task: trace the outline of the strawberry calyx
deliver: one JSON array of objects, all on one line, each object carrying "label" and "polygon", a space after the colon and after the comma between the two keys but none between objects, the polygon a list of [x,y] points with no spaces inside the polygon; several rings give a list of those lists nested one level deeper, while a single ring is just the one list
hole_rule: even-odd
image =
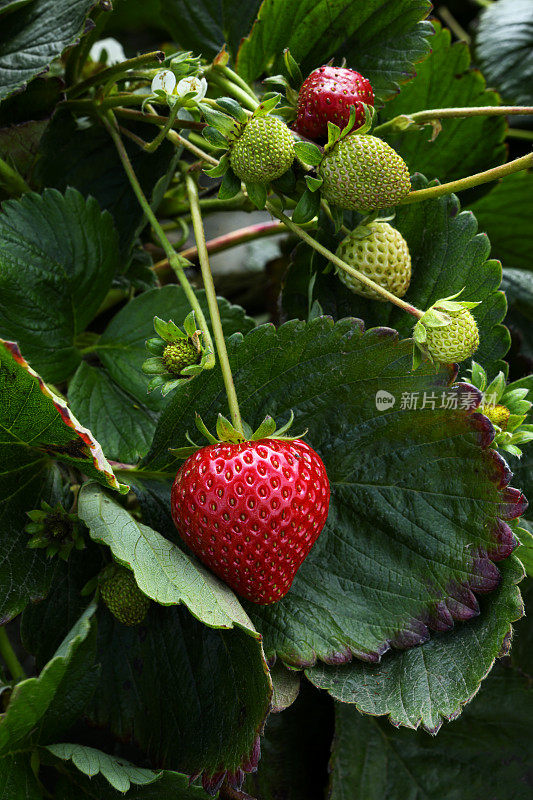
[{"label": "strawberry calyx", "polygon": [[158,336],[146,340],[145,345],[152,356],[145,360],[142,366],[143,372],[153,376],[147,387],[148,393],[159,387],[163,395],[167,394],[185,380],[189,380],[201,372],[205,367],[209,354],[203,343],[203,336],[201,330],[197,329],[194,311],[191,311],[183,322],[183,331],[172,320],[166,321],[154,316],[154,328]]},{"label": "strawberry calyx", "polygon": [[[216,437],[211,433],[200,416],[196,414],[195,424],[199,432],[212,444],[255,442],[265,439],[275,439],[285,441],[291,441],[304,438],[308,430],[298,435],[286,435],[294,422],[294,414],[291,409],[289,420],[278,429],[275,421],[270,415],[266,416],[255,431],[245,422],[243,422],[244,437],[226,417],[219,412],[216,425]],[[187,431],[186,439],[190,442],[190,446],[169,449],[173,456],[182,459],[186,459],[204,446],[194,442]]]},{"label": "strawberry calyx", "polygon": [[417,368],[420,364],[424,355],[432,361],[436,360],[428,347],[428,332],[435,330],[444,330],[453,324],[459,312],[466,312],[480,305],[480,301],[455,301],[460,296],[465,288],[450,296],[437,300],[422,316],[418,321],[413,330],[413,337],[415,344],[413,356],[413,369]]}]

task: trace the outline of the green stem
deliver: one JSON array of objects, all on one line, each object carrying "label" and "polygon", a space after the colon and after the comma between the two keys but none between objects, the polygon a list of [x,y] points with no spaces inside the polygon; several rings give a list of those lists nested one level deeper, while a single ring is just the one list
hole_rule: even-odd
[{"label": "green stem", "polygon": [[154,51],[149,53],[143,54],[120,63],[111,66],[93,75],[82,82],[70,88],[67,92],[70,99],[77,98],[87,90],[97,84],[107,83],[112,78],[124,75],[130,70],[147,64],[156,61],[160,63],[165,57],[163,51]]},{"label": "green stem", "polygon": [[533,140],[533,130],[521,129],[513,128],[509,128],[506,134],[508,138],[513,138],[525,140],[529,140],[529,141]]},{"label": "green stem", "polygon": [[533,166],[533,153],[530,153],[525,156],[519,158],[505,164],[465,178],[420,190],[410,192],[399,204],[409,204],[435,198],[473,187],[502,178],[506,176],[528,168]]},{"label": "green stem", "polygon": [[482,106],[478,107],[463,107],[430,109],[399,116],[374,128],[372,135],[382,135],[388,132],[402,132],[406,130],[406,121],[416,124],[424,124],[438,119],[457,118],[463,118],[475,116],[494,116],[527,115],[533,115],[533,107],[523,106]]},{"label": "green stem", "polygon": [[242,106],[253,112],[260,104],[259,100],[229,79],[213,70],[208,72],[208,77],[209,81],[219,88],[224,90],[227,94],[240,102]]},{"label": "green stem", "polygon": [[2,626],[0,629],[0,654],[9,670],[10,673],[13,680],[17,682],[26,678],[26,674],[15,653],[8,637],[6,629]]},{"label": "green stem", "polygon": [[65,70],[65,80],[67,85],[73,84],[77,81],[90,52],[92,46],[101,36],[102,31],[107,23],[108,19],[107,15],[112,11],[112,4],[108,0],[104,2],[100,2],[99,6],[95,8],[92,14],[92,19],[94,26],[88,33],[84,35],[80,42],[72,51],[67,59]]},{"label": "green stem", "polygon": [[30,191],[30,188],[22,177],[17,171],[7,164],[4,160],[0,158],[0,185],[12,196],[18,196],[27,192]]},{"label": "green stem", "polygon": [[213,279],[210,266],[199,202],[197,185],[191,173],[186,173],[186,186],[191,210],[191,214],[204,286],[206,293],[213,331],[227,396],[232,422],[236,430],[245,438],[239,406],[228,356]]},{"label": "green stem", "polygon": [[[222,200],[217,197],[211,197],[200,199],[200,206],[203,214],[215,212],[250,211],[256,209],[251,207],[251,203],[243,193],[239,193],[233,198],[226,200]],[[159,209],[161,215],[165,217],[172,217],[189,213],[189,205],[178,198],[172,196],[164,198]]]},{"label": "green stem", "polygon": [[409,304],[389,292],[362,273],[350,266],[329,250],[314,239],[305,231],[271,203],[267,201],[266,208],[270,213],[281,221],[294,233],[301,239],[336,266],[379,294],[385,299],[407,312],[418,318],[422,317],[424,312]]},{"label": "green stem", "polygon": [[[115,114],[124,118],[156,125],[163,125],[167,122],[167,117],[154,113],[147,114],[143,112],[132,109],[117,107],[115,110]],[[190,120],[183,120],[179,119],[174,123],[175,127],[182,129],[201,130],[206,127],[206,123],[202,123]]]},{"label": "green stem", "polygon": [[213,368],[215,363],[213,343],[208,325],[195,293],[185,274],[184,269],[189,263],[177,253],[168,239],[150,206],[136,175],[116,126],[116,120],[111,112],[108,112],[108,117],[103,116],[102,121],[113,140],[120,158],[133,190],[165,252],[170,265],[179,281],[195,314],[204,338],[204,344],[209,356],[205,364],[205,368]]},{"label": "green stem", "polygon": [[170,131],[178,114],[179,106],[177,103],[170,111],[169,116],[157,135],[151,142],[146,145],[144,149],[148,152],[154,152],[162,142]]},{"label": "green stem", "polygon": [[[205,161],[216,167],[219,163],[218,159],[214,158],[175,131],[171,130],[171,126],[166,125],[166,138],[177,146],[181,146],[188,150],[201,160]],[[153,107],[148,103],[146,106],[150,114],[154,113]]]},{"label": "green stem", "polygon": [[220,70],[227,78],[247,92],[254,101],[257,101],[257,98],[253,90],[244,79],[243,79],[231,68],[227,66],[221,66],[217,65],[214,69]]}]

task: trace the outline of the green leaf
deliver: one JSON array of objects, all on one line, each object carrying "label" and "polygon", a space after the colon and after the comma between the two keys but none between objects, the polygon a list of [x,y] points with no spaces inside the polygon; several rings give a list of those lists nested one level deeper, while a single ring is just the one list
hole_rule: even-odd
[{"label": "green leaf", "polygon": [[[427,126],[419,130],[411,128],[399,135],[384,134],[384,138],[402,156],[409,166],[411,173],[420,172],[431,178],[438,177],[442,183],[464,177],[499,165],[506,160],[505,134],[506,122],[504,117],[478,117],[442,120],[442,129],[435,140],[431,142],[431,128]],[[399,95],[386,104],[380,115],[380,124],[397,116],[434,108],[440,108],[499,105],[499,96],[494,92],[486,91],[484,79],[480,72],[471,69],[468,45],[464,41],[451,44],[451,33],[434,21],[435,35],[431,37],[431,54],[416,67],[417,76],[403,87]]]},{"label": "green leaf", "polygon": [[[474,357],[492,375],[500,369],[506,369],[503,359],[508,349],[510,340],[508,332],[501,323],[505,313],[505,297],[499,289],[501,278],[501,266],[496,260],[489,260],[490,245],[486,235],[479,233],[475,217],[468,211],[460,213],[460,205],[456,196],[452,195],[407,206],[399,206],[391,223],[406,238],[412,261],[412,274],[410,288],[403,299],[422,310],[430,308],[437,300],[464,289],[460,299],[483,301],[473,312],[480,330],[480,346]],[[302,302],[301,288],[313,273],[318,272],[313,289],[313,299],[318,299],[325,313],[337,319],[348,316],[360,317],[369,325],[384,325],[397,329],[402,336],[412,336],[413,322],[411,317],[390,304],[373,301],[352,293],[334,274],[321,274],[327,262],[315,254],[310,264],[308,246],[300,246],[284,283],[287,296],[286,313],[306,318],[308,301]],[[329,234],[321,237],[321,241],[334,253],[342,236],[334,237]],[[413,183],[414,188],[425,188],[429,184],[423,176],[415,176]],[[294,284],[299,286],[297,299]],[[291,294],[297,305],[289,300]]]},{"label": "green leaf", "polygon": [[61,499],[59,473],[51,458],[71,465],[114,489],[120,487],[98,444],[89,431],[81,427],[62,401],[50,392],[41,380],[29,368],[15,345],[0,342],[0,453],[3,465],[3,473],[0,479],[0,546],[4,555],[0,567],[0,620],[6,621],[21,611],[29,601],[38,599],[46,593],[58,564],[49,563],[41,551],[29,551],[26,546],[30,538],[24,529],[29,520],[24,512],[37,508],[43,499],[54,504]]},{"label": "green leaf", "polygon": [[[180,800],[208,800],[208,795],[198,786],[190,785],[189,777],[181,773],[166,770],[158,773],[156,781],[145,786],[132,786],[126,795],[121,795],[127,800]],[[97,776],[89,779],[76,770],[66,770],[66,774],[61,775],[54,788],[54,800],[78,800],[83,797],[92,800],[120,800],[120,796],[116,792],[103,777]]]},{"label": "green leaf", "polygon": [[9,13],[25,5],[29,2],[33,2],[35,0],[0,0],[0,16],[5,13]]},{"label": "green leaf", "polygon": [[533,362],[533,271],[514,269],[503,269],[502,288],[506,295],[508,306],[508,312],[506,318],[506,322],[514,336],[521,356]]},{"label": "green leaf", "polygon": [[427,732],[436,733],[444,721],[457,718],[464,707],[474,696],[499,655],[508,650],[512,629],[510,625],[523,615],[523,604],[516,584],[523,576],[522,566],[515,555],[500,564],[502,580],[498,588],[482,600],[480,615],[446,632],[433,634],[431,639],[420,646],[402,652],[398,651],[385,655],[379,664],[365,664],[357,662],[339,666],[317,665],[305,673],[317,687],[327,690],[336,700],[354,705],[358,711],[375,716],[386,715],[392,724],[413,728],[423,727]]},{"label": "green leaf", "polygon": [[[182,287],[169,285],[159,289],[149,290],[136,297],[115,315],[95,346],[95,350],[102,364],[99,368],[81,364],[69,387],[69,403],[76,416],[89,428],[98,432],[99,440],[109,457],[127,463],[134,463],[146,453],[151,442],[158,414],[168,402],[157,390],[147,395],[149,377],[142,372],[142,365],[148,355],[144,342],[153,336],[155,315],[166,321],[172,318],[179,327],[191,309]],[[233,305],[223,298],[218,299],[224,333],[229,336],[238,331],[247,332],[256,325],[239,306]],[[208,316],[208,308],[205,293],[202,289],[197,295],[204,313]]]},{"label": "green leaf", "polygon": [[[122,166],[115,147],[107,132],[100,126],[78,127],[76,121],[69,112],[57,111],[40,143],[40,158],[36,166],[34,180],[44,186],[52,186],[63,192],[67,186],[76,187],[83,195],[95,197],[101,208],[110,211],[118,231],[122,265],[125,270],[131,255],[132,246],[146,224],[146,219]],[[164,141],[154,153],[145,152],[136,144],[125,137],[124,144],[142,188],[153,209],[157,208],[169,183],[182,150],[168,141]],[[128,123],[128,129],[146,140],[152,132],[152,127],[144,123]]]},{"label": "green leaf", "polygon": [[214,57],[223,46],[227,42],[232,52],[236,53],[240,40],[250,29],[261,0],[249,0],[245,3],[240,0],[167,0],[162,7],[162,18],[173,38],[184,47],[193,49],[208,58]]},{"label": "green leaf", "polygon": [[533,44],[533,8],[529,0],[500,0],[481,12],[476,32],[476,55],[489,82],[499,90],[506,101],[523,105],[531,105],[533,101],[533,60],[530,55]]},{"label": "green leaf", "polygon": [[116,236],[111,218],[102,212],[94,198],[85,199],[74,189],[67,189],[65,196],[50,188],[41,195],[27,194],[19,200],[4,203],[0,223],[0,336],[19,342],[25,356],[46,381],[60,382],[70,376],[82,359],[74,344],[74,338],[85,329],[95,314],[110,287],[113,276],[119,265],[119,257]]},{"label": "green leaf", "polygon": [[355,709],[343,704],[336,704],[336,728],[331,764],[330,800],[360,797],[366,800],[406,800],[477,800],[483,796],[501,800],[529,800],[531,792],[528,773],[533,755],[529,733],[531,716],[533,712],[533,693],[524,678],[509,668],[500,667],[487,681],[476,700],[466,710],[460,720],[446,727],[434,738],[424,733],[406,730],[394,731],[387,722],[360,715]]},{"label": "green leaf", "polygon": [[309,189],[306,189],[301,196],[294,210],[292,217],[293,221],[298,224],[303,224],[310,221],[315,217],[316,217],[320,209],[320,194]]},{"label": "green leaf", "polygon": [[88,425],[97,440],[103,443],[106,452],[110,457],[128,463],[136,463],[147,451],[150,446],[157,419],[157,414],[122,389],[111,379],[106,371],[90,365],[86,361],[82,362],[69,386],[69,401],[78,418]]},{"label": "green leaf", "polygon": [[371,0],[356,4],[351,0],[270,0],[261,5],[257,22],[240,46],[237,63],[239,73],[246,81],[257,79],[267,68],[271,75],[283,71],[283,49],[289,47],[292,55],[300,65],[304,75],[327,61],[333,56],[339,59],[346,55],[349,66],[353,66],[369,79],[377,95],[393,93],[413,72],[413,65],[430,50],[426,38],[432,30],[428,23],[419,23],[429,13],[430,5],[424,0],[398,0],[394,4],[384,0]]},{"label": "green leaf", "polygon": [[31,767],[30,754],[19,753],[0,758],[0,797],[6,800],[11,800],[11,798],[18,800],[43,800],[43,795],[40,787]]},{"label": "green leaf", "polygon": [[532,270],[533,232],[530,222],[533,214],[533,172],[522,171],[507,177],[495,185],[491,192],[473,204],[471,209],[477,218],[480,228],[488,234],[491,243],[494,256],[502,261],[505,267],[512,267]]},{"label": "green leaf", "polygon": [[150,770],[137,767],[124,759],[111,756],[94,748],[76,744],[61,743],[47,746],[47,750],[58,759],[64,761],[71,761],[81,772],[91,778],[99,774],[103,776],[113,788],[120,792],[127,792],[133,784],[139,786],[150,784],[158,779],[158,774]]},{"label": "green leaf", "polygon": [[52,61],[60,55],[64,49],[75,42],[83,33],[86,16],[94,5],[94,0],[35,0],[2,17],[2,30],[0,38],[0,100],[22,88],[36,76],[47,70]]},{"label": "green leaf", "polygon": [[292,705],[297,698],[300,690],[300,672],[296,670],[290,670],[285,667],[282,662],[276,661],[270,672],[273,685],[272,710],[275,713],[280,713]]},{"label": "green leaf", "polygon": [[220,132],[224,137],[240,129],[233,117],[219,111],[204,103],[200,103],[198,107],[199,107],[207,123],[216,130]]},{"label": "green leaf", "polygon": [[[505,464],[489,446],[493,431],[484,417],[470,413],[479,401],[479,393],[466,385],[450,388],[453,373],[449,367],[438,372],[426,362],[414,376],[410,371],[412,341],[400,341],[391,329],[374,329],[362,334],[360,322],[348,318],[335,324],[323,316],[308,324],[291,321],[277,331],[269,324],[255,329],[241,341],[237,336],[227,343],[242,416],[254,427],[268,414],[281,423],[293,408],[298,428],[309,428],[308,443],[318,451],[326,466],[333,494],[327,525],[296,576],[291,590],[280,602],[268,607],[245,605],[258,630],[263,634],[268,658],[277,653],[287,663],[310,666],[317,658],[337,664],[354,656],[374,661],[392,645],[405,648],[430,637],[428,626],[441,626],[440,611],[447,623],[476,614],[478,606],[472,592],[496,587],[500,575],[487,556],[499,557],[498,540],[511,534],[496,521],[522,512],[525,504],[519,491],[497,488],[510,478]],[[185,445],[184,432],[192,429],[195,411],[212,427],[218,413],[227,407],[221,376],[214,371],[197,377],[190,392],[175,395],[159,422],[151,451],[143,463],[143,468],[168,475],[168,487],[177,467],[167,447]],[[395,405],[376,409],[377,392],[391,394]],[[405,403],[414,392],[419,406],[415,409]],[[457,403],[457,410],[441,408],[443,404]]]},{"label": "green leaf", "polygon": [[89,713],[94,724],[108,726],[117,738],[128,737],[155,763],[164,768],[176,769],[190,775],[203,771],[206,782],[212,774],[236,771],[240,767],[251,769],[258,756],[258,736],[269,707],[271,686],[259,641],[237,628],[225,631],[214,630],[196,621],[187,610],[175,607],[167,608],[152,604],[141,633],[118,623],[105,608],[100,610],[98,619],[99,657],[102,664],[101,682]]},{"label": "green leaf", "polygon": [[82,488],[79,497],[78,514],[89,528],[92,540],[109,546],[116,560],[132,569],[140,589],[153,600],[162,605],[175,605],[183,603],[197,619],[207,625],[217,628],[231,628],[236,624],[247,632],[256,635],[252,624],[231,590],[215,576],[156,531],[134,519],[130,514],[94,484],[88,484]]},{"label": "green leaf", "polygon": [[38,677],[25,679],[15,686],[9,700],[9,704],[0,724],[0,754],[4,756],[34,745],[51,743],[72,725],[85,708],[96,687],[99,669],[94,667],[96,648],[96,630],[93,619],[95,606],[91,605],[74,626],[49,662],[45,666]]}]

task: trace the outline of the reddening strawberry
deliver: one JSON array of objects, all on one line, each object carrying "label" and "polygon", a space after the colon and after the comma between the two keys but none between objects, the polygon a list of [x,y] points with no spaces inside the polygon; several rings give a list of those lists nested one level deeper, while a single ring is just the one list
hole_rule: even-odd
[{"label": "reddening strawberry", "polygon": [[324,527],[328,514],[330,491],[326,470],[318,454],[307,444],[300,439],[288,440],[266,438],[242,443],[221,442],[201,448],[188,458],[177,473],[172,489],[171,500],[172,517],[182,539],[199,558],[206,565],[241,596],[255,603],[267,605],[276,602],[288,592],[295,575]]},{"label": "reddening strawberry", "polygon": [[311,139],[322,139],[327,137],[327,121],[337,124],[342,129],[348,123],[350,115],[350,106],[354,106],[356,111],[354,130],[360,127],[365,121],[364,104],[374,106],[374,95],[370,82],[356,71],[350,69],[330,66],[322,66],[311,73],[303,83],[298,94],[297,118],[293,128],[299,133]]}]

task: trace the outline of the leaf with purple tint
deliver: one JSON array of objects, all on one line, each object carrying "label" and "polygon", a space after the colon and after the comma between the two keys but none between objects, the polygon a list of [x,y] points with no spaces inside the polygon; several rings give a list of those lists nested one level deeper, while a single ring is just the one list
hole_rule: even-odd
[{"label": "leaf with purple tint", "polygon": [[523,615],[523,606],[517,583],[523,576],[522,566],[514,555],[500,565],[502,581],[496,590],[481,600],[481,614],[449,631],[434,634],[430,640],[418,647],[386,654],[379,664],[373,665],[355,661],[341,666],[316,665],[305,673],[316,687],[327,690],[336,700],[354,705],[358,711],[374,716],[387,715],[392,724],[415,728],[422,727],[431,733],[437,733],[444,720],[455,719],[478,690],[481,682],[493,666],[495,659],[508,651],[511,634],[511,624]]},{"label": "leaf with purple tint", "polygon": [[15,343],[0,341],[0,451],[3,468],[0,477],[0,549],[3,555],[0,561],[0,621],[6,621],[21,611],[29,601],[44,596],[52,581],[55,564],[46,558],[43,550],[27,550],[29,537],[24,529],[28,521],[26,512],[39,507],[42,499],[54,504],[59,501],[61,480],[56,461],[66,464],[110,488],[122,490],[126,488],[119,484],[99,445],[90,432],[79,424],[62,399],[55,395],[25,361]]},{"label": "leaf with purple tint", "polygon": [[[355,657],[374,663],[391,647],[404,649],[430,639],[431,631],[442,631],[479,613],[476,596],[496,589],[501,575],[493,562],[508,557],[517,543],[505,520],[521,515],[526,505],[522,492],[507,487],[511,474],[506,464],[490,446],[494,434],[489,420],[474,411],[481,395],[467,384],[450,385],[455,375],[450,367],[437,372],[427,364],[413,374],[410,370],[412,342],[399,340],[395,331],[378,327],[363,333],[361,323],[349,318],[336,323],[322,316],[307,324],[293,321],[276,330],[267,325],[229,341],[230,358],[242,415],[254,427],[269,413],[281,425],[294,410],[296,428],[308,428],[307,440],[325,461],[333,495],[327,525],[297,575],[287,596],[271,607],[244,604],[257,629],[262,633],[268,659],[277,653],[287,664],[310,667],[317,659],[336,664]],[[168,448],[185,444],[185,431],[193,431],[195,411],[212,427],[218,412],[227,413],[225,394],[219,373],[204,373],[177,393],[163,414],[144,468],[167,476],[168,487],[176,469]],[[375,402],[378,391],[390,401],[383,411]]]}]

